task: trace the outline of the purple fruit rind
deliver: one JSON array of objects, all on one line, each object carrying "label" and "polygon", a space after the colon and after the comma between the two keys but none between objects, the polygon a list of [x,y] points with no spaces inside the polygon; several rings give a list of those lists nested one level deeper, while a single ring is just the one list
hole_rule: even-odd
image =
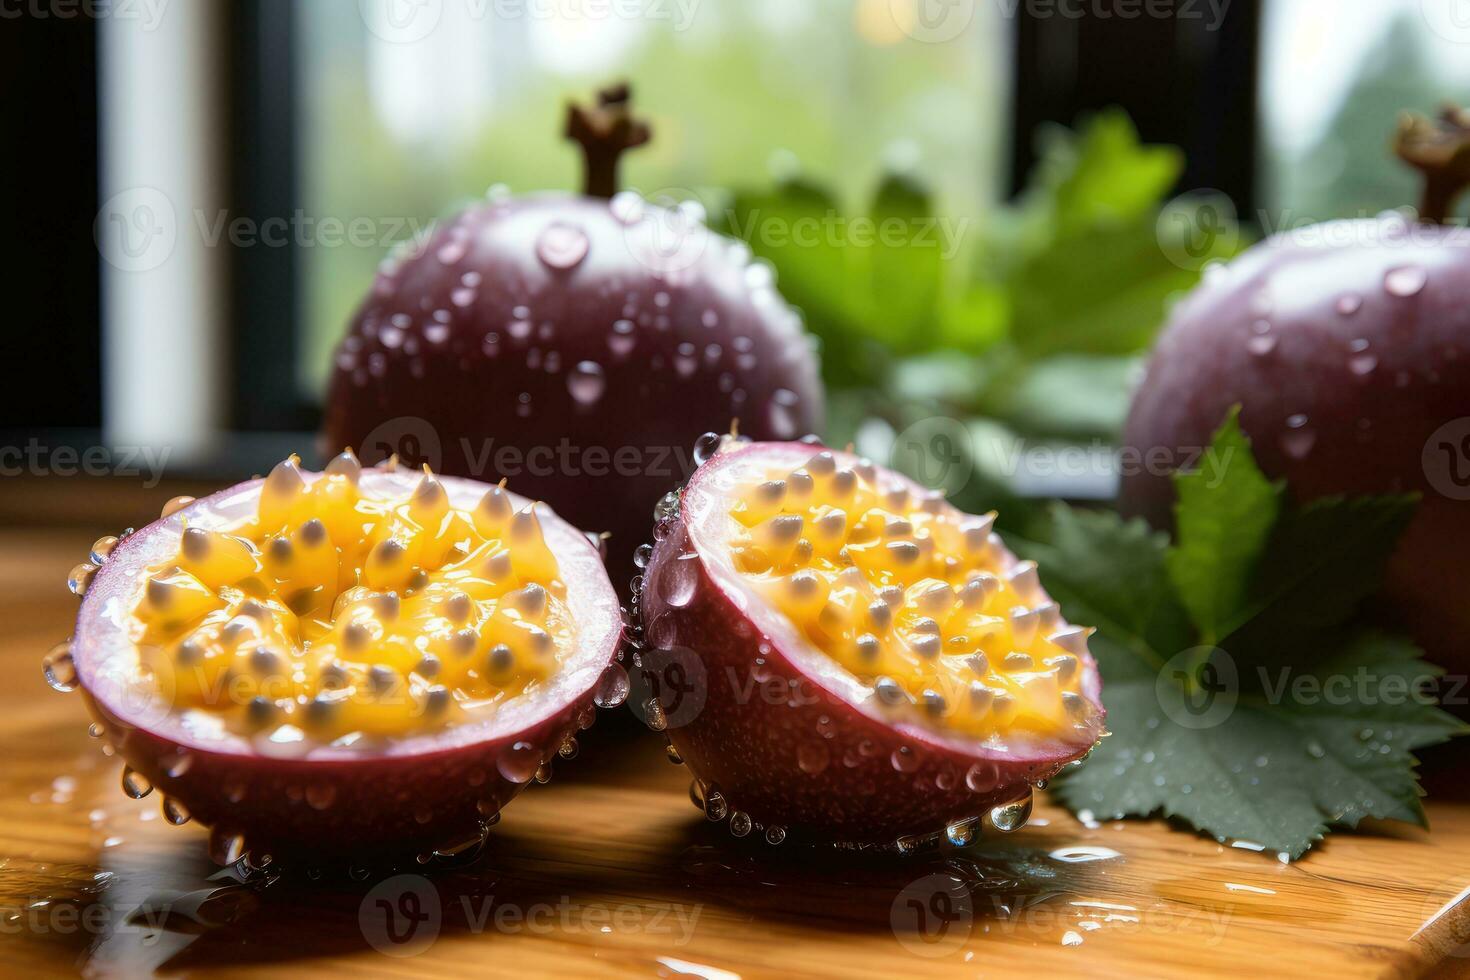
[{"label": "purple fruit rind", "polygon": [[[515,781],[502,774],[498,762],[515,743],[529,743],[547,763],[594,709],[594,696],[602,670],[615,661],[622,633],[616,597],[586,536],[543,507],[539,512],[544,533],[569,578],[576,610],[585,617],[603,612],[606,622],[579,621],[580,636],[595,648],[579,650],[563,668],[573,680],[572,690],[557,689],[555,707],[532,708],[524,725],[502,732],[469,724],[393,742],[379,751],[318,748],[302,759],[265,755],[237,736],[212,741],[193,736],[173,712],[162,717],[108,670],[110,657],[127,656],[132,647],[121,640],[111,619],[126,609],[145,567],[175,552],[185,523],[252,500],[261,481],[251,481],[195,502],[125,538],[98,572],[80,606],[72,648],[79,682],[92,715],[120,756],[164,795],[183,804],[194,820],[219,830],[244,835],[255,853],[370,859],[383,853],[407,853],[442,845],[472,831],[531,782],[528,764],[518,766]],[[441,481],[461,506],[486,487],[447,477]],[[417,475],[366,472],[363,482],[400,481],[407,490]]]},{"label": "purple fruit rind", "polygon": [[[706,687],[703,708],[686,719],[675,713],[665,733],[694,774],[759,823],[780,825],[798,837],[847,843],[891,843],[901,837],[937,832],[950,823],[980,816],[995,806],[1027,795],[1031,784],[1053,777],[1063,766],[1085,754],[1102,729],[1101,713],[1092,737],[1075,744],[1060,741],[1032,747],[1027,753],[1003,753],[912,725],[898,725],[867,712],[797,663],[784,648],[794,635],[781,639],[761,629],[711,572],[686,520],[688,508],[681,509],[653,550],[641,599],[646,636],[659,647],[688,650],[700,662]],[[746,454],[777,452],[800,460],[811,456],[813,447],[793,443],[750,447],[722,454],[700,469],[683,494],[697,493],[717,469]],[[699,555],[694,589],[679,585],[681,605],[669,603],[669,568],[692,550]],[[1084,693],[1098,703],[1100,687],[1095,661],[1083,655]],[[779,690],[784,685],[794,696],[786,701],[762,695],[762,690]]]}]

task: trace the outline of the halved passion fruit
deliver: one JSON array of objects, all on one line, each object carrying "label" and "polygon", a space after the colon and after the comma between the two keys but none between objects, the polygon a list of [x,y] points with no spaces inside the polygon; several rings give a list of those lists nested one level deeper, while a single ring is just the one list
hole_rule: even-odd
[{"label": "halved passion fruit", "polygon": [[127,760],[123,788],[136,798],[159,786],[171,822],[194,818],[213,828],[212,850],[222,862],[289,855],[360,858],[382,853],[450,851],[478,843],[502,807],[558,754],[575,751],[574,733],[592,723],[600,684],[627,689],[616,659],[623,624],[618,603],[592,542],[549,510],[495,486],[396,469],[365,470],[346,452],[318,475],[301,471],[294,456],[267,476],[167,511],[162,519],[116,543],[104,540],[73,576],[73,589],[84,594],[74,637],[47,664],[54,683],[83,688],[101,735]]},{"label": "halved passion fruit", "polygon": [[994,516],[968,516],[937,494],[864,459],[802,443],[725,444],[666,507],[639,597],[646,646],[637,657],[652,686],[645,712],[697,778],[691,793],[713,821],[728,818],[737,837],[761,827],[773,843],[791,834],[838,843],[908,847],[946,833],[953,843],[968,843],[985,815],[1001,831],[1019,828],[1029,814],[1031,789],[1089,751],[1103,732],[1099,676],[1086,644],[1090,630],[1068,625],[1040,586],[1035,564],[1017,559],[993,531]]}]

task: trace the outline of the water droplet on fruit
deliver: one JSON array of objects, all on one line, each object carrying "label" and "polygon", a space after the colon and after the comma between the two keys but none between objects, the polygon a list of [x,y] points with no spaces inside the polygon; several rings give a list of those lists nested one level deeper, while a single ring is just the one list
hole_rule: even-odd
[{"label": "water droplet on fruit", "polygon": [[765,838],[768,844],[775,846],[780,844],[786,839],[787,833],[784,827],[773,824],[766,829],[765,834]]},{"label": "water droplet on fruit", "polygon": [[190,820],[191,816],[184,804],[172,798],[165,796],[162,801],[161,810],[168,823],[175,826],[181,826]]},{"label": "water droplet on fruit", "polygon": [[467,242],[461,238],[448,242],[437,250],[436,257],[440,263],[447,266],[456,264],[465,258],[467,251]]},{"label": "water droplet on fruit", "polygon": [[103,565],[108,559],[118,543],[118,538],[110,535],[101,537],[94,542],[89,553],[89,563],[99,566]]},{"label": "water droplet on fruit", "polygon": [[193,765],[194,756],[186,751],[180,751],[171,759],[163,763],[163,771],[170,779],[178,779],[185,775]]},{"label": "water droplet on fruit", "polygon": [[1013,832],[1023,827],[1029,819],[1032,811],[1033,801],[1033,796],[1029,792],[1023,799],[992,808],[989,815],[992,826],[997,830],[1004,833]]},{"label": "water droplet on fruit", "polygon": [[1290,458],[1299,460],[1305,458],[1311,451],[1315,443],[1316,433],[1306,427],[1308,420],[1304,414],[1294,414],[1286,420],[1288,430],[1281,435],[1280,442],[1281,448]]},{"label": "water droplet on fruit", "polygon": [[636,548],[634,554],[634,563],[637,568],[642,569],[646,569],[651,559],[653,548],[651,544],[645,543]]},{"label": "water droplet on fruit", "polygon": [[616,321],[608,338],[608,347],[616,357],[624,357],[631,353],[636,345],[636,326],[632,321],[624,319]]},{"label": "water droplet on fruit", "polygon": [[701,466],[714,456],[718,451],[722,441],[720,436],[713,432],[706,432],[697,439],[693,448],[693,461],[697,466]]},{"label": "water droplet on fruit", "polygon": [[666,743],[666,756],[671,763],[677,765],[682,765],[684,761],[681,755],[675,746],[671,743]]},{"label": "water droplet on fruit", "polygon": [[76,596],[84,596],[97,572],[97,568],[89,563],[81,563],[72,568],[68,576],[68,589]]},{"label": "water droplet on fruit", "polygon": [[125,794],[133,799],[142,799],[152,792],[153,788],[152,784],[145,776],[129,767],[124,766],[121,778],[121,785]]},{"label": "water droplet on fruit", "polygon": [[812,775],[817,775],[826,770],[830,763],[830,752],[826,746],[819,742],[803,744],[798,750],[797,757],[798,765],[802,772]]},{"label": "water droplet on fruit", "polygon": [[773,395],[768,414],[768,421],[774,436],[781,439],[792,439],[798,434],[799,427],[796,413],[799,397],[788,389],[778,389]]},{"label": "water droplet on fruit", "polygon": [[1390,269],[1385,275],[1384,284],[1387,291],[1392,295],[1402,298],[1410,297],[1419,293],[1427,283],[1427,271],[1424,267],[1416,265],[1408,265]]},{"label": "water droplet on fruit", "polygon": [[988,793],[995,789],[999,781],[999,770],[996,764],[991,762],[980,762],[971,766],[966,774],[965,781],[968,789],[976,793]]},{"label": "water droplet on fruit", "polygon": [[594,703],[601,708],[613,708],[625,703],[631,687],[629,678],[624,668],[615,662],[605,668],[598,682],[594,697]]},{"label": "water droplet on fruit", "polygon": [[569,270],[581,263],[588,253],[590,242],[584,230],[574,225],[563,222],[554,222],[544,229],[536,243],[536,253],[543,263],[555,270]]},{"label": "water droplet on fruit", "polygon": [[578,363],[567,378],[568,389],[574,401],[585,407],[590,407],[600,400],[606,390],[606,378],[603,368],[595,361],[585,360]]},{"label": "water droplet on fruit", "polygon": [[1246,346],[1249,353],[1258,356],[1263,356],[1271,353],[1276,347],[1278,342],[1276,336],[1272,334],[1254,336],[1248,340]]},{"label": "water droplet on fruit", "polygon": [[450,329],[447,324],[436,322],[427,324],[424,328],[424,335],[426,340],[431,344],[437,345],[442,344],[448,340],[450,335]]},{"label": "water droplet on fruit", "polygon": [[664,566],[661,577],[661,584],[665,603],[672,608],[683,608],[688,606],[696,593],[699,577],[699,564],[697,555],[692,553],[682,554]]},{"label": "water droplet on fruit", "polygon": [[70,640],[53,647],[43,658],[43,673],[48,684],[58,692],[69,693],[77,689],[78,681],[77,673]]},{"label": "water droplet on fruit", "polygon": [[1350,316],[1356,313],[1362,306],[1363,301],[1360,295],[1353,293],[1346,293],[1337,300],[1336,309],[1339,314],[1345,316]]},{"label": "water droplet on fruit", "polygon": [[643,218],[645,207],[645,202],[641,195],[634,191],[620,191],[612,197],[609,203],[609,209],[616,220],[625,225],[634,225]]},{"label": "water droplet on fruit", "polygon": [[910,746],[900,746],[891,753],[890,761],[894,769],[903,773],[909,773],[918,769],[921,761]]},{"label": "water droplet on fruit", "polygon": [[1350,358],[1348,363],[1351,373],[1360,377],[1365,377],[1371,374],[1376,368],[1378,364],[1378,359],[1376,355],[1368,353],[1363,353]]},{"label": "water droplet on fruit", "polygon": [[523,784],[530,782],[540,765],[539,753],[531,743],[519,741],[503,750],[497,759],[497,768],[501,776],[512,783]]},{"label": "water droplet on fruit", "polygon": [[945,835],[950,844],[957,847],[964,847],[970,845],[975,839],[977,821],[973,820],[959,821],[951,824],[946,827]]},{"label": "water droplet on fruit", "polygon": [[748,835],[752,828],[753,822],[749,815],[741,811],[735,811],[730,815],[729,828],[732,835],[738,838],[742,838]]},{"label": "water droplet on fruit", "polygon": [[708,792],[704,807],[707,819],[717,822],[725,818],[727,811],[727,802],[721,793],[717,791]]},{"label": "water droplet on fruit", "polygon": [[662,732],[667,728],[667,719],[661,702],[656,698],[651,698],[643,703],[643,709],[647,726],[651,731]]}]

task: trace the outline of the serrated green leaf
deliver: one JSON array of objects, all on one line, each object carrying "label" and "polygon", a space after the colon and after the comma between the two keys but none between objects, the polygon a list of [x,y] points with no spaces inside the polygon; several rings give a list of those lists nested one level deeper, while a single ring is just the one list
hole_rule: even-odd
[{"label": "serrated green leaf", "polygon": [[1287,656],[1303,634],[1319,633],[1347,621],[1359,602],[1379,589],[1385,565],[1418,506],[1416,495],[1323,498],[1284,514],[1272,535],[1246,606],[1221,644],[1228,650],[1248,652],[1258,658],[1268,652]]},{"label": "serrated green leaf", "polygon": [[1249,444],[1238,423],[1238,409],[1233,409],[1212,440],[1211,447],[1193,470],[1176,474],[1176,541],[1166,560],[1171,582],[1207,644],[1220,638],[1241,612],[1253,572],[1279,514],[1280,487],[1268,481],[1254,461]]},{"label": "serrated green leaf", "polygon": [[[1429,703],[1391,693],[1418,688],[1435,674],[1410,643],[1367,632],[1350,639],[1338,656],[1307,671],[1283,667],[1284,674],[1247,673],[1239,678],[1239,701],[1218,725],[1195,729],[1180,724],[1162,710],[1154,678],[1104,682],[1111,733],[1085,767],[1055,786],[1064,804],[1075,810],[1090,810],[1101,819],[1153,815],[1178,818],[1211,835],[1297,858],[1334,826],[1355,826],[1365,817],[1424,823],[1412,752],[1464,731],[1464,725]],[[1368,691],[1344,700],[1335,681],[1368,677]]]},{"label": "serrated green leaf", "polygon": [[[1110,737],[1101,742],[1087,765],[1060,778],[1054,786],[1064,804],[1106,819],[1160,815],[1177,818],[1215,836],[1297,858],[1333,826],[1354,826],[1365,817],[1423,822],[1412,752],[1466,730],[1424,697],[1425,684],[1438,670],[1422,662],[1417,648],[1401,639],[1359,629],[1317,632],[1315,653],[1300,645],[1290,649],[1293,659],[1263,660],[1244,650],[1202,647],[1173,593],[1162,540],[1112,513],[1075,511],[1059,505],[1034,542],[1012,542],[1018,550],[1041,563],[1042,581],[1072,622],[1099,627],[1091,645],[1101,670]],[[1364,506],[1355,515],[1390,509]]]}]

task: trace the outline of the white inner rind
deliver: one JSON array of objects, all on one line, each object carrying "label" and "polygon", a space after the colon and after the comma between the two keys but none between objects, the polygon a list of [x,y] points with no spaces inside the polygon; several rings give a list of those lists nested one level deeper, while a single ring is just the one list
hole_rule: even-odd
[{"label": "white inner rind", "polygon": [[[157,679],[142,671],[138,650],[130,636],[133,610],[151,567],[178,555],[185,525],[219,531],[235,527],[255,514],[262,480],[252,481],[200,500],[128,537],[120,544],[92,582],[79,613],[73,648],[80,683],[112,716],[135,727],[202,750],[241,755],[261,755],[261,742],[227,732],[220,720],[198,711],[177,711],[157,690]],[[492,717],[398,738],[366,740],[359,747],[313,744],[295,757],[313,760],[419,755],[510,738],[531,729],[588,695],[614,657],[622,626],[619,604],[598,554],[586,535],[559,518],[545,503],[535,504],[546,543],[557,559],[567,589],[566,602],[575,626],[574,642],[555,671],[534,690],[511,698],[498,706]],[[394,472],[363,470],[359,485],[365,496],[404,497],[416,487],[423,474],[405,470]],[[439,476],[453,507],[472,512],[488,488],[484,483]],[[531,502],[510,493],[516,510]],[[302,473],[309,484],[322,475]]]}]

